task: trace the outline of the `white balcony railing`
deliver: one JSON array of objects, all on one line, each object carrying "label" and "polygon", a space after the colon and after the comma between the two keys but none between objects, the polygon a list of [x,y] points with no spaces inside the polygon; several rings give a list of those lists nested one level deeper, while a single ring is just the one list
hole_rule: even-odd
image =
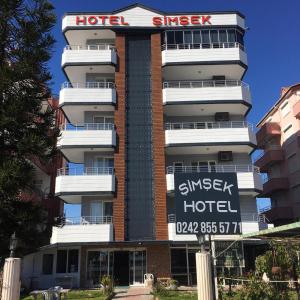
[{"label": "white balcony railing", "polygon": [[172,123],[166,123],[165,125],[165,129],[167,130],[196,129],[209,129],[230,128],[247,128],[247,127],[253,130],[253,124],[250,123],[246,121],[228,121],[224,122],[192,122]]},{"label": "white balcony railing", "polygon": [[75,88],[79,89],[84,88],[88,88],[95,89],[93,88],[100,89],[113,89],[115,88],[115,84],[112,82],[104,81],[100,81],[98,82],[85,82],[81,83],[75,82],[65,82],[63,83],[61,88],[63,89],[66,88]]},{"label": "white balcony railing", "polygon": [[245,47],[239,43],[237,42],[225,42],[223,43],[200,43],[190,44],[186,43],[180,44],[166,44],[162,45],[162,50],[174,50],[193,49],[209,49],[228,48],[239,48],[245,51]]},{"label": "white balcony railing", "polygon": [[57,170],[57,176],[76,176],[95,175],[113,175],[114,173],[114,168],[112,167],[74,167],[68,168],[70,167],[64,167],[66,168],[61,168]]},{"label": "white balcony railing", "polygon": [[82,216],[78,217],[65,217],[61,219],[60,224],[61,226],[68,225],[84,225],[103,224],[112,224],[113,222],[113,217],[111,216]]},{"label": "white balcony railing", "polygon": [[249,85],[239,80],[203,80],[201,81],[168,81],[163,83],[163,88],[200,88],[219,87],[223,87],[221,88],[228,87],[235,87],[239,86],[248,88],[249,90]]},{"label": "white balcony railing", "polygon": [[98,51],[103,50],[115,50],[115,47],[113,45],[109,44],[98,44],[94,45],[69,45],[65,46],[64,50],[72,50],[76,51],[85,50],[89,50],[93,51],[94,50]]},{"label": "white balcony railing", "polygon": [[65,131],[73,131],[92,130],[113,130],[114,128],[114,124],[110,123],[76,123],[74,124],[66,123],[61,125],[60,130]]},{"label": "white balcony railing", "polygon": [[259,169],[256,167],[252,165],[216,165],[212,166],[168,166],[166,169],[167,174],[182,173],[192,173],[211,172],[224,173],[233,172],[237,173],[250,172],[254,172],[259,173]]}]

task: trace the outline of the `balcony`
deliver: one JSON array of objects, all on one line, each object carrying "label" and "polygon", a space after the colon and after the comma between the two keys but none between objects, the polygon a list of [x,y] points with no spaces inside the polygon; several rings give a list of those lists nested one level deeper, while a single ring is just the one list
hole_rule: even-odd
[{"label": "balcony", "polygon": [[92,64],[117,64],[117,57],[116,52],[114,46],[107,44],[99,44],[97,45],[67,45],[64,50],[62,57],[62,67],[69,65]]},{"label": "balcony", "polygon": [[101,82],[87,82],[83,83],[65,82],[62,86],[60,93],[59,102],[60,107],[63,107],[64,112],[72,123],[78,123],[84,122],[84,111],[94,110],[105,111],[113,111],[116,103],[116,92],[114,82],[109,82],[103,81]]},{"label": "balcony", "polygon": [[258,148],[264,148],[266,142],[271,139],[275,137],[280,137],[281,135],[281,128],[279,124],[274,122],[267,122],[269,123],[265,123],[262,127],[260,127],[256,134]]},{"label": "balcony", "polygon": [[281,177],[277,178],[269,178],[271,179],[265,178],[263,186],[263,191],[260,196],[263,197],[271,197],[272,195],[272,193],[280,191],[289,189],[289,182],[288,178],[284,177]]},{"label": "balcony", "polygon": [[166,115],[183,116],[203,115],[211,114],[217,111],[224,111],[228,112],[232,115],[245,115],[251,106],[251,98],[249,86],[241,81],[237,80],[204,80],[202,81],[168,81],[163,83],[163,97],[164,111]]},{"label": "balcony", "polygon": [[281,147],[280,146],[276,146],[274,145],[265,150],[258,158],[255,163],[255,167],[256,166],[261,169],[259,170],[262,172],[267,172],[270,166],[271,166],[276,163],[280,162],[284,160],[284,153]]},{"label": "balcony", "polygon": [[300,119],[300,101],[297,101],[295,105],[293,107],[293,113],[294,117],[297,117],[295,118]]},{"label": "balcony", "polygon": [[67,218],[64,223],[59,227],[52,227],[52,236],[49,244],[63,243],[94,242],[109,242],[113,241],[113,218],[110,216],[84,216],[78,217]]},{"label": "balcony", "polygon": [[107,151],[113,151],[116,144],[116,133],[114,128],[114,124],[108,123],[83,123],[74,125],[70,124],[64,124],[61,129],[61,135],[58,139],[57,146],[70,161],[78,163],[83,163],[84,155],[84,151]]},{"label": "balcony", "polygon": [[164,78],[168,78],[168,80],[172,80],[177,77],[174,72],[183,71],[179,74],[184,74],[189,75],[189,79],[194,78],[197,73],[199,79],[199,65],[201,65],[201,77],[210,78],[216,74],[221,74],[231,79],[241,79],[247,67],[247,56],[242,45],[238,43],[213,43],[211,44],[170,44],[162,46],[162,64],[164,67]]},{"label": "balcony", "polygon": [[114,168],[110,167],[97,168],[91,167],[76,167],[74,168],[64,168],[58,169],[57,173],[55,189],[55,195],[60,197],[63,200],[68,203],[77,204],[81,203],[82,196],[112,195],[115,190],[115,181]]},{"label": "balcony", "polygon": [[167,150],[166,149],[167,154],[207,154],[216,153],[220,151],[233,151],[243,153],[244,152],[250,153],[256,145],[255,135],[253,133],[252,125],[244,121],[230,121],[226,122],[197,122],[175,123],[165,123],[165,139]]},{"label": "balcony", "polygon": [[291,221],[294,219],[292,207],[288,206],[289,207],[275,207],[271,208],[268,210],[263,212],[263,213],[269,221],[276,224],[277,223],[279,223],[285,220],[287,220]]},{"label": "balcony", "polygon": [[252,165],[216,165],[209,168],[200,166],[170,166],[166,168],[167,178],[166,177],[167,185],[167,192],[174,192],[174,173],[195,173],[208,172],[225,173],[232,172],[237,173],[238,186],[240,194],[249,194],[256,195],[257,193],[262,191],[262,184],[260,174],[256,168]]},{"label": "balcony", "polygon": [[[256,232],[260,230],[268,228],[268,224],[256,213],[241,213],[242,232],[243,234],[252,232]],[[169,214],[168,217],[168,232],[169,240],[174,241],[197,241],[197,238],[195,234],[183,235],[176,234],[176,229],[175,224],[176,218],[175,214]],[[215,238],[217,239],[221,236],[215,235]]]},{"label": "balcony", "polygon": [[85,78],[84,75],[87,73],[97,73],[108,74],[114,73],[115,67],[117,63],[117,55],[114,46],[107,44],[100,44],[98,45],[83,45],[73,46],[69,45],[65,47],[62,56],[62,67],[65,74],[70,82],[84,82]]}]

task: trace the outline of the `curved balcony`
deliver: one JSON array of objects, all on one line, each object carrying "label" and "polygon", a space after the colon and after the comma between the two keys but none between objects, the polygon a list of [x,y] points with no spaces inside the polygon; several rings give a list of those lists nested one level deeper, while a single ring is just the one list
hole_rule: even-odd
[{"label": "curved balcony", "polygon": [[260,196],[263,197],[271,197],[273,193],[280,191],[287,190],[289,189],[289,179],[286,177],[279,177],[269,178],[266,176],[265,176],[263,182],[264,180],[263,187],[263,191]]},{"label": "curved balcony", "polygon": [[53,227],[52,230],[51,244],[59,243],[84,242],[108,242],[113,241],[113,216],[82,216],[80,217],[72,217],[64,218],[64,222],[60,224],[60,227]]},{"label": "curved balcony", "polygon": [[271,166],[276,163],[280,162],[284,160],[284,153],[281,147],[279,146],[273,145],[267,148],[257,159],[254,164],[255,164],[255,166],[259,167],[261,172],[267,172],[270,166]]},{"label": "curved balcony", "polygon": [[166,168],[167,192],[174,192],[174,173],[197,173],[206,172],[227,173],[232,172],[237,174],[237,178],[239,191],[240,194],[250,194],[256,195],[262,191],[262,184],[259,171],[257,168],[252,165],[217,165],[208,167],[198,166],[169,166]]},{"label": "curved balcony", "polygon": [[116,133],[114,128],[114,124],[108,123],[84,123],[80,124],[64,124],[61,128],[61,135],[58,139],[57,146],[70,161],[78,163],[83,163],[84,151],[113,151],[116,144]]},{"label": "curved balcony", "polygon": [[75,167],[73,168],[64,168],[58,169],[57,173],[55,189],[55,194],[68,203],[81,203],[82,196],[96,195],[111,195],[115,190],[115,181],[114,168],[112,167],[94,168],[96,167]]},{"label": "curved balcony", "polygon": [[176,75],[174,72],[182,72],[178,74],[191,74],[194,79],[198,73],[199,67],[201,64],[201,74],[206,76],[208,78],[216,74],[221,74],[229,78],[241,79],[247,67],[247,56],[245,52],[244,46],[236,42],[227,43],[211,43],[189,44],[167,44],[162,46],[162,64],[166,69],[164,71],[164,78],[175,79]]},{"label": "curved balcony", "polygon": [[82,83],[74,82],[67,82],[63,83],[60,93],[59,104],[63,109],[68,118],[72,123],[83,122],[84,120],[84,111],[88,111],[91,110],[91,105],[94,112],[95,110],[104,111],[113,111],[116,103],[116,91],[114,82],[100,81],[102,82],[86,82]]},{"label": "curved balcony", "polygon": [[240,80],[204,80],[200,81],[167,81],[163,83],[163,97],[164,111],[167,115],[182,116],[203,115],[217,111],[226,111],[233,115],[245,115],[251,107],[251,98],[249,86]]},{"label": "curved balcony", "polygon": [[195,122],[173,123],[165,123],[165,139],[167,150],[167,154],[203,154],[216,153],[220,151],[232,151],[244,153],[246,152],[250,153],[256,145],[256,141],[252,124],[244,121],[230,121],[226,122]]},{"label": "curved balcony", "polygon": [[80,81],[80,79],[78,80],[79,75],[89,73],[91,68],[93,68],[93,72],[98,73],[113,73],[115,66],[117,63],[117,56],[116,51],[114,46],[109,44],[100,44],[96,45],[67,45],[64,49],[62,56],[62,67],[66,75],[71,82],[75,82]]},{"label": "curved balcony", "polygon": [[270,139],[281,136],[281,128],[279,123],[273,122],[267,122],[269,123],[265,123],[262,127],[261,126],[258,130],[256,134],[258,148],[264,148],[266,144]]}]

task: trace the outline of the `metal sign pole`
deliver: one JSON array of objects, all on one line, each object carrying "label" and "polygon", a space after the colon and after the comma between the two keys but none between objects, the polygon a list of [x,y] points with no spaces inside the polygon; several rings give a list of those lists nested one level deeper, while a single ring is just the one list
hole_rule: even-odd
[{"label": "metal sign pole", "polygon": [[213,285],[211,267],[211,257],[210,253],[205,250],[205,235],[197,235],[197,238],[199,242],[200,246],[200,252],[196,253],[196,266],[197,280],[197,284],[198,300],[214,300],[213,293]]}]

